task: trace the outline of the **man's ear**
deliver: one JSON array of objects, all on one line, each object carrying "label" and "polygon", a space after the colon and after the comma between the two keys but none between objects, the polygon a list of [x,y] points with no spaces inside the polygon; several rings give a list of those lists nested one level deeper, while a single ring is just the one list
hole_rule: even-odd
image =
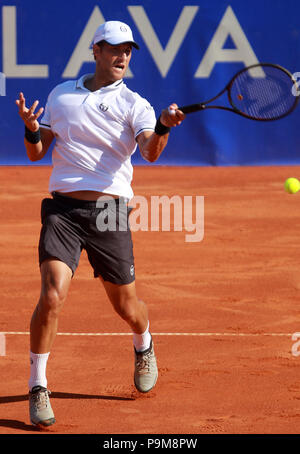
[{"label": "man's ear", "polygon": [[94,57],[95,61],[96,59],[96,55],[98,55],[100,51],[100,47],[96,44],[94,44],[92,48],[93,53]]}]

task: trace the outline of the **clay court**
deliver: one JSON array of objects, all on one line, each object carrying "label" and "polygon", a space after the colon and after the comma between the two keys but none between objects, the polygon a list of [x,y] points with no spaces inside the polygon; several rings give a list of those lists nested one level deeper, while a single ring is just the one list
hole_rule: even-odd
[{"label": "clay court", "polygon": [[[148,305],[159,370],[157,386],[145,396],[137,392],[133,384],[133,350],[131,336],[127,326],[113,311],[99,280],[95,280],[84,252],[60,318],[59,332],[49,359],[47,376],[52,405],[57,421],[47,433],[58,434],[284,434],[299,433],[300,411],[299,357],[294,333],[300,332],[300,267],[299,194],[291,195],[285,193],[283,185],[287,177],[300,175],[300,167],[135,167],[133,186],[135,194],[147,197],[154,195],[205,196],[205,235],[201,242],[189,243],[185,241],[186,231],[133,232],[138,294]],[[40,228],[40,201],[48,195],[48,179],[51,167],[0,167],[1,224],[0,249],[1,309],[0,332],[6,333],[5,356],[0,356],[0,434],[37,434],[35,428],[30,425],[27,400],[29,369],[29,321],[39,296],[40,279],[37,258],[37,247]]]}]

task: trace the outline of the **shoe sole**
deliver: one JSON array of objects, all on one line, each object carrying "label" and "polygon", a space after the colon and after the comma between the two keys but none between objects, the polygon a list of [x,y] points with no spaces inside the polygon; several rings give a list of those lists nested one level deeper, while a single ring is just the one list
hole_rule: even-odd
[{"label": "shoe sole", "polygon": [[50,419],[43,421],[37,422],[39,423],[33,422],[31,419],[31,424],[34,426],[39,428],[42,429],[49,427],[55,423],[56,422],[55,418],[50,418]]}]

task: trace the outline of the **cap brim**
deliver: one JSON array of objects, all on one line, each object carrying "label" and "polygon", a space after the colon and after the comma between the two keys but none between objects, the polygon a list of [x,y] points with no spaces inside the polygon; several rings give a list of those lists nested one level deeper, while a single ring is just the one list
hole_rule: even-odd
[{"label": "cap brim", "polygon": [[139,50],[139,47],[137,43],[133,41],[128,41],[114,42],[106,40],[103,40],[106,42],[111,45],[116,45],[129,43],[130,44],[134,47]]}]

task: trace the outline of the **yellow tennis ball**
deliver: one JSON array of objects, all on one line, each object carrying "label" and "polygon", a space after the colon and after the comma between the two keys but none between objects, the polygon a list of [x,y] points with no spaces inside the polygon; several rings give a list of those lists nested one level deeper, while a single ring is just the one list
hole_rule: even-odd
[{"label": "yellow tennis ball", "polygon": [[292,194],[297,193],[300,189],[300,181],[296,178],[290,177],[292,178],[288,178],[285,182],[285,189],[288,193]]}]

